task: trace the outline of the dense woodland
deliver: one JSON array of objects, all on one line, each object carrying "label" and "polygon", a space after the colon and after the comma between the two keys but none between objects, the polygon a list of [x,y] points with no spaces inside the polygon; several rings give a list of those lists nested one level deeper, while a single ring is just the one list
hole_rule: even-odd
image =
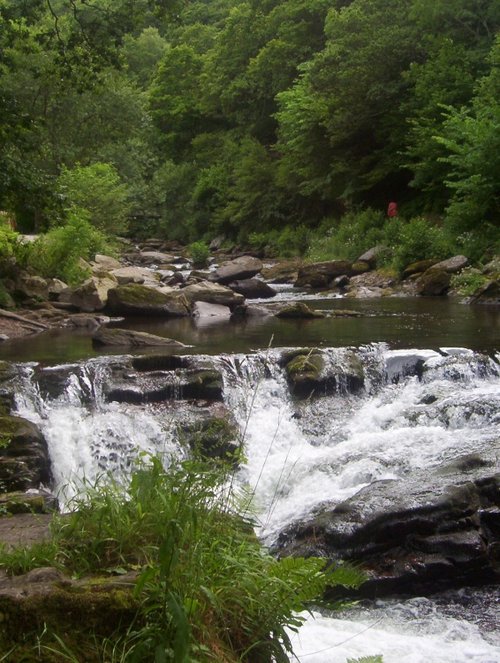
[{"label": "dense woodland", "polygon": [[[297,253],[327,237],[331,253],[347,256],[400,232],[424,238],[437,256],[460,251],[479,261],[498,248],[500,208],[500,0],[161,0],[0,0],[0,206],[22,232],[40,232],[78,219],[108,233],[166,237],[187,242],[223,237],[258,248],[273,245],[277,253]],[[384,217],[388,201],[397,201],[400,212],[397,228]]]}]

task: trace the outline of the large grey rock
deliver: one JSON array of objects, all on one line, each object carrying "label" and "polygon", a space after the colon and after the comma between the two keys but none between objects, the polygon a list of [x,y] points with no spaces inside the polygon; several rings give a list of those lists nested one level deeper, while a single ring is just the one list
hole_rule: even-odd
[{"label": "large grey rock", "polygon": [[82,285],[72,289],[69,298],[70,303],[81,311],[86,312],[100,311],[105,308],[108,298],[108,294],[111,289],[116,287],[117,283],[115,279],[108,277],[101,278],[94,276],[86,280]]},{"label": "large grey rock", "polygon": [[471,303],[489,304],[493,304],[495,305],[500,303],[500,279],[491,279],[477,289],[474,293],[471,299]]},{"label": "large grey rock", "polygon": [[157,251],[143,251],[138,254],[138,259],[141,264],[148,265],[154,264],[158,265],[171,263],[175,260],[175,256]]},{"label": "large grey rock", "polygon": [[459,255],[437,263],[433,265],[432,270],[441,270],[446,272],[450,274],[456,273],[460,271],[467,266],[469,262],[467,256]]},{"label": "large grey rock", "polygon": [[419,277],[416,283],[417,294],[423,296],[441,296],[446,294],[450,287],[451,277],[451,273],[444,270],[438,270],[434,266]]},{"label": "large grey rock", "polygon": [[109,291],[108,298],[108,307],[112,313],[119,315],[149,315],[170,317],[189,316],[189,303],[183,294],[178,291],[160,291],[157,289],[137,284],[131,284],[129,285],[119,286]]},{"label": "large grey rock", "polygon": [[121,263],[116,259],[110,256],[100,254],[96,254],[94,259],[91,263],[92,267],[100,271],[104,271],[108,272],[114,269],[118,269],[122,267]]},{"label": "large grey rock", "polygon": [[30,299],[31,298],[48,299],[49,293],[47,280],[39,276],[32,275],[22,271],[16,278],[15,287],[15,293],[19,296]]},{"label": "large grey rock", "polygon": [[294,285],[296,287],[306,287],[322,289],[328,288],[336,277],[344,275],[350,276],[356,273],[351,262],[340,260],[331,261],[311,264],[302,266],[299,270],[297,279]]},{"label": "large grey rock", "polygon": [[233,307],[243,303],[244,299],[243,295],[236,293],[231,289],[222,285],[204,280],[195,284],[189,285],[182,289],[182,292],[189,302],[203,302]]},{"label": "large grey rock", "polygon": [[498,583],[500,568],[498,549],[500,538],[500,477],[498,473],[498,451],[492,449],[489,453],[458,458],[453,463],[430,469],[414,470],[412,474],[399,479],[374,482],[349,499],[335,505],[324,504],[315,514],[286,528],[279,537],[275,550],[282,555],[323,557],[333,562],[343,560],[352,562],[367,574],[369,580],[361,587],[359,595],[369,597],[408,593],[420,595],[468,585]]},{"label": "large grey rock", "polygon": [[0,484],[6,492],[38,488],[41,483],[49,486],[52,478],[47,444],[41,432],[36,425],[21,417],[4,415],[0,417]]},{"label": "large grey rock", "polygon": [[263,281],[259,279],[246,279],[232,282],[229,284],[231,289],[249,299],[266,298],[270,298],[276,296],[276,291]]},{"label": "large grey rock", "polygon": [[192,309],[192,314],[195,319],[203,321],[209,320],[214,321],[220,321],[229,320],[231,316],[231,309],[227,306],[205,302],[195,302]]},{"label": "large grey rock", "polygon": [[144,267],[121,267],[117,269],[113,269],[110,273],[117,281],[119,285],[126,285],[131,283],[142,284],[150,282],[152,284],[160,280],[160,275],[152,269]]},{"label": "large grey rock", "polygon": [[242,256],[224,263],[218,267],[211,277],[211,280],[223,284],[227,284],[233,281],[251,278],[260,272],[263,268],[263,263],[257,258],[250,256]]},{"label": "large grey rock", "polygon": [[377,258],[386,250],[384,246],[379,245],[369,249],[369,250],[365,252],[358,258],[356,262],[364,262],[368,264],[372,268],[376,267],[377,262]]},{"label": "large grey rock", "polygon": [[93,344],[99,346],[145,347],[152,346],[187,347],[178,341],[172,339],[151,334],[144,332],[124,329],[103,327],[96,332],[92,337]]}]

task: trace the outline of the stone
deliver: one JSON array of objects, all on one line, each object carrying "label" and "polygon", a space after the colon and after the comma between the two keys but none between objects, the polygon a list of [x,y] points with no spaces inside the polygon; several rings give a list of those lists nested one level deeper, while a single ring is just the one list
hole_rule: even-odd
[{"label": "stone", "polygon": [[189,303],[185,296],[179,291],[166,291],[162,292],[157,289],[137,284],[131,284],[116,287],[108,292],[108,307],[111,312],[118,315],[149,315],[171,317],[189,316]]},{"label": "stone", "polygon": [[312,515],[287,527],[280,535],[273,551],[281,556],[320,556],[333,563],[341,559],[354,564],[367,574],[368,579],[357,592],[330,589],[327,596],[332,599],[347,595],[373,598],[396,594],[424,595],[464,586],[497,583],[500,569],[495,553],[500,536],[500,477],[495,472],[497,465],[496,454],[492,452],[488,458],[468,457],[443,467],[415,469],[408,475],[398,479],[377,481],[364,488],[351,498],[336,504],[325,504]]},{"label": "stone", "polygon": [[329,288],[332,282],[336,277],[344,275],[349,276],[356,274],[352,267],[352,263],[348,261],[339,260],[317,263],[302,266],[299,270],[297,279],[293,287],[305,287],[319,289],[325,289]]},{"label": "stone", "polygon": [[500,256],[496,255],[484,266],[482,272],[485,274],[500,275]]},{"label": "stone", "polygon": [[387,248],[381,245],[376,246],[371,248],[358,257],[357,262],[363,262],[368,264],[371,269],[376,268],[377,259]]},{"label": "stone", "polygon": [[295,302],[285,306],[281,310],[276,313],[276,316],[280,318],[293,318],[314,319],[326,317],[324,313],[320,311],[313,310],[306,304],[302,302]]},{"label": "stone", "polygon": [[14,291],[17,296],[28,299],[34,298],[43,299],[48,299],[49,293],[47,280],[39,276],[32,275],[22,271],[17,277],[15,283],[15,289]]},{"label": "stone", "polygon": [[90,312],[103,310],[107,303],[109,291],[116,287],[117,283],[115,279],[111,277],[107,277],[101,278],[94,276],[86,280],[82,285],[72,289],[70,296],[70,303],[82,312]]},{"label": "stone", "polygon": [[124,329],[103,327],[96,332],[92,337],[92,343],[96,346],[117,346],[132,347],[165,346],[176,347],[181,348],[186,346],[180,342],[172,339],[151,334],[144,332]]},{"label": "stone", "polygon": [[150,265],[155,264],[157,265],[170,263],[175,261],[175,256],[157,251],[143,251],[139,253],[137,258],[140,263],[146,265]]},{"label": "stone", "polygon": [[354,352],[347,350],[342,352],[336,363],[326,363],[321,351],[307,348],[285,352],[279,362],[284,366],[292,394],[296,397],[302,399],[325,396],[337,393],[357,393],[364,387],[364,372],[362,364]]},{"label": "stone", "polygon": [[210,417],[209,419],[186,426],[182,429],[182,439],[186,440],[194,455],[206,460],[216,459],[228,462],[233,465],[237,464],[240,447],[240,431],[228,412],[226,417]]},{"label": "stone", "polygon": [[58,502],[56,497],[48,491],[36,489],[29,489],[26,491],[20,491],[4,493],[0,493],[0,513],[9,515],[25,513],[35,514],[36,513],[49,513],[58,510]]},{"label": "stone", "polygon": [[47,443],[36,425],[21,417],[6,415],[0,417],[0,483],[7,492],[38,488],[40,484],[49,485],[52,479]]},{"label": "stone", "polygon": [[299,269],[302,263],[301,261],[293,260],[292,261],[280,262],[269,267],[265,266],[261,273],[261,274],[264,279],[269,282],[278,284],[289,283],[294,283],[297,278]]},{"label": "stone", "polygon": [[493,304],[495,305],[500,303],[500,279],[493,279],[488,281],[477,289],[474,293],[471,299],[471,303],[488,304]]},{"label": "stone", "polygon": [[220,321],[229,320],[231,316],[231,309],[227,306],[205,302],[195,302],[192,308],[192,314],[195,319],[203,321],[209,319],[213,321]]},{"label": "stone", "polygon": [[57,300],[63,291],[68,290],[68,285],[60,279],[53,278],[47,281],[48,289],[49,299],[53,300]]},{"label": "stone", "polygon": [[246,255],[224,263],[217,268],[210,277],[212,281],[223,284],[227,284],[233,281],[251,278],[260,272],[263,268],[263,264],[260,259]]},{"label": "stone", "polygon": [[184,287],[181,291],[186,298],[190,303],[199,302],[203,302],[225,306],[234,307],[244,302],[243,295],[236,293],[231,289],[222,285],[204,280],[194,284]]},{"label": "stone", "polygon": [[100,254],[96,254],[94,260],[91,265],[99,270],[108,272],[114,269],[118,269],[122,267],[121,263],[116,259],[110,256]]},{"label": "stone", "polygon": [[403,271],[402,275],[403,279],[408,278],[417,274],[422,274],[438,262],[434,259],[427,259],[425,260],[419,261],[412,263],[406,267]]},{"label": "stone", "polygon": [[119,285],[125,285],[133,283],[138,284],[143,284],[148,282],[153,283],[159,281],[159,274],[153,270],[145,267],[121,267],[118,269],[113,269],[110,273],[117,281]]},{"label": "stone", "polygon": [[438,270],[433,267],[420,276],[416,282],[417,294],[421,296],[441,296],[446,294],[450,287],[451,275],[452,274],[444,270]]},{"label": "stone", "polygon": [[228,285],[232,290],[240,294],[249,299],[254,299],[261,298],[261,299],[274,297],[276,295],[276,291],[263,281],[259,279],[246,279],[232,282]]},{"label": "stone", "polygon": [[432,266],[432,270],[440,271],[441,270],[451,274],[459,272],[469,264],[468,258],[462,255],[459,255],[437,263]]}]

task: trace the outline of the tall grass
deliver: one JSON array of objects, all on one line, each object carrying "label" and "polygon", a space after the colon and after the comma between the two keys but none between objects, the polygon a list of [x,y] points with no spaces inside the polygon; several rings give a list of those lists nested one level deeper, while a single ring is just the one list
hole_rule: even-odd
[{"label": "tall grass", "polygon": [[[73,574],[86,575],[122,573],[135,569],[138,573],[134,594],[139,606],[136,620],[114,638],[91,645],[98,654],[96,660],[137,662],[148,661],[162,662],[215,661],[288,662],[292,646],[286,630],[298,628],[302,620],[297,615],[313,601],[320,601],[327,585],[339,584],[356,587],[363,579],[357,571],[344,567],[325,569],[325,560],[295,558],[275,559],[263,549],[253,532],[253,523],[247,509],[239,506],[239,500],[231,486],[229,466],[210,467],[195,461],[181,462],[165,471],[160,458],[152,458],[137,468],[126,487],[109,480],[92,487],[73,501],[73,514],[56,519],[53,531],[52,560],[48,559],[46,547],[39,564],[53,563]],[[0,557],[0,565],[8,567],[13,558],[4,553]],[[64,643],[64,635],[55,633],[56,641],[50,650],[58,650],[57,639]],[[105,658],[103,651],[114,651],[113,658]]]}]

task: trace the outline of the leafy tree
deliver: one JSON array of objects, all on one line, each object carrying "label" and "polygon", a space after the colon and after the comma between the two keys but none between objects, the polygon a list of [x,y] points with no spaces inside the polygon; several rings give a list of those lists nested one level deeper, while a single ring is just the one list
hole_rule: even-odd
[{"label": "leafy tree", "polygon": [[58,180],[59,193],[63,198],[65,206],[70,210],[74,209],[86,211],[93,226],[103,231],[115,234],[124,232],[127,227],[127,217],[130,210],[130,204],[128,198],[128,190],[121,180],[116,170],[111,164],[103,163],[95,163],[89,166],[78,166],[71,170],[64,168]]}]

